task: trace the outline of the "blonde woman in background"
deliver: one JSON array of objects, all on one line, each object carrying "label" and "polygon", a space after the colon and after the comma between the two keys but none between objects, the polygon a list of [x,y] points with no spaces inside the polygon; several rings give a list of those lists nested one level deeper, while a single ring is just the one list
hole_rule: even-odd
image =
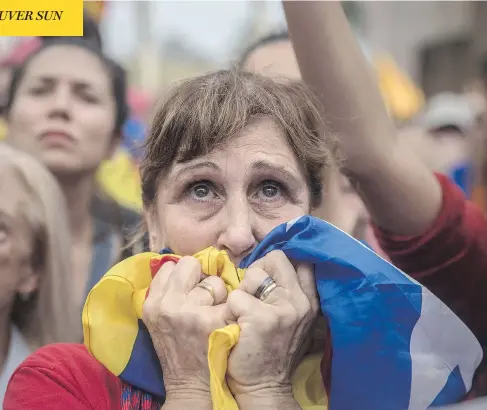
[{"label": "blonde woman in background", "polygon": [[79,307],[73,302],[70,294],[69,277],[71,256],[69,231],[63,195],[54,179],[46,169],[33,158],[0,142],[0,403],[2,403],[9,378],[16,368],[32,351],[41,346],[55,342],[66,342],[80,340]]}]

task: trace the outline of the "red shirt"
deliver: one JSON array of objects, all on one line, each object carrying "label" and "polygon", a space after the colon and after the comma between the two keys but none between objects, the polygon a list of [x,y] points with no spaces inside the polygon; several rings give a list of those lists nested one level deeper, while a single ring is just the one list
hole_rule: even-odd
[{"label": "red shirt", "polygon": [[121,409],[121,399],[122,383],[92,356],[82,344],[53,344],[40,349],[28,358],[16,371],[12,377],[4,401],[4,410],[85,410],[89,409],[98,410],[112,410]]},{"label": "red shirt", "polygon": [[376,227],[374,230],[380,245],[394,264],[423,284],[456,313],[474,333],[484,348],[484,361],[478,369],[472,390],[468,397],[487,395],[487,350],[487,321],[485,317],[487,310],[487,221],[482,211],[471,202],[466,200],[461,190],[444,175],[436,175],[442,187],[443,197],[442,208],[434,224],[422,235],[415,237],[398,237]]},{"label": "red shirt", "polygon": [[[487,223],[481,211],[471,203],[465,200],[461,191],[445,177],[438,175],[443,191],[443,206],[435,223],[423,235],[416,237],[398,237],[375,228],[380,244],[395,264],[425,285],[457,313],[460,318],[471,328],[483,345],[487,344],[487,323],[482,316],[487,310]],[[82,345],[57,344],[42,348],[26,360],[13,375],[4,402],[4,410],[74,410],[83,409],[112,410],[121,408],[122,383],[93,358]],[[487,383],[481,379],[487,373],[480,367],[471,396],[487,393]]]}]

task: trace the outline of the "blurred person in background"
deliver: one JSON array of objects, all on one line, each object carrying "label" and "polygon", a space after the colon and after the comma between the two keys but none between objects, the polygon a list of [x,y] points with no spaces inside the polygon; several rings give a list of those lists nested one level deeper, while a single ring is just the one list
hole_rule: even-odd
[{"label": "blurred person in background", "polygon": [[14,67],[24,61],[26,57],[40,47],[41,42],[39,38],[28,38],[28,39],[21,41],[19,45],[13,48],[7,55],[0,58],[0,141],[5,138],[7,131],[7,127],[5,121],[5,112],[8,96],[8,91],[10,84]]},{"label": "blurred person in background", "polygon": [[[41,46],[43,42],[49,42],[61,37],[53,36],[51,37],[35,37],[20,40],[6,56],[0,57],[0,119],[4,112],[9,86],[14,68],[19,65],[31,54]],[[99,32],[97,23],[85,9],[83,16],[83,38],[97,47],[102,48],[102,40]],[[0,140],[5,137],[6,131],[5,126],[3,123],[0,131]]]},{"label": "blurred person in background", "polygon": [[0,404],[2,403],[8,380],[18,365],[35,349],[49,343],[77,341],[81,340],[81,327],[79,323],[79,307],[74,304],[71,297],[71,277],[70,238],[64,197],[55,180],[49,172],[33,158],[8,146],[4,143],[0,143]]},{"label": "blurred person in background", "polygon": [[474,154],[479,145],[477,140],[476,129],[480,113],[467,94],[442,93],[433,97],[428,101],[424,110],[416,119],[416,126],[426,132],[406,133],[412,148],[419,157],[434,171],[448,175],[464,192],[467,197],[471,196],[474,174]]},{"label": "blurred person in background", "polygon": [[[82,38],[93,46],[102,50],[103,46],[102,38],[99,30],[98,23],[94,18],[90,12],[85,9],[83,15],[83,34]],[[47,37],[40,37],[41,41],[44,43],[57,40],[61,38],[65,38],[67,37],[52,36]]]},{"label": "blurred person in background", "polygon": [[479,117],[477,127],[477,138],[479,142],[476,150],[475,157],[474,188],[473,186],[472,200],[487,214],[487,56],[486,55],[480,65],[479,73],[479,77],[469,85],[468,94],[478,109],[481,114]]},{"label": "blurred person in background", "polygon": [[[487,346],[487,321],[484,316],[487,309],[487,222],[481,211],[464,197],[463,193],[448,177],[433,173],[398,135],[396,125],[391,121],[371,72],[341,8],[336,2],[313,2],[307,3],[283,2],[289,29],[303,79],[319,96],[324,115],[331,121],[338,136],[339,145],[345,158],[343,170],[350,179],[366,205],[372,219],[376,235],[382,248],[396,265],[426,286],[453,310],[470,328],[483,346]],[[487,394],[487,368],[485,364],[478,369],[469,398]]]},{"label": "blurred person in background", "polygon": [[[142,208],[140,185],[140,180],[137,163],[140,157],[145,137],[145,122],[152,107],[153,102],[151,96],[128,86],[126,98],[129,110],[127,120],[122,129],[120,143],[113,155],[101,163],[97,173],[97,180],[101,189],[123,207],[128,208],[136,212],[140,212]],[[103,6],[103,2],[92,1],[86,4],[83,19],[83,39],[103,51],[103,43],[99,28],[99,20],[103,10],[98,9]],[[58,37],[43,37],[42,42],[55,41]]]},{"label": "blurred person in background", "polygon": [[[131,113],[123,129],[120,147],[116,151],[112,157],[102,162],[97,174],[97,181],[102,191],[112,198],[122,206],[139,212],[142,206],[141,202],[140,181],[137,166],[137,155],[145,137],[145,128],[144,123],[152,102],[149,96],[129,87],[127,98]],[[7,126],[1,114],[4,113],[8,90],[13,70],[24,62],[27,57],[33,53],[43,44],[51,42],[63,37],[37,37],[20,40],[0,63],[0,140],[5,138],[7,131]],[[93,16],[92,7],[96,9],[99,2],[90,2],[86,6],[83,18],[83,39],[94,47],[102,50],[103,43],[97,20],[100,16]]]},{"label": "blurred person in background", "polygon": [[11,78],[11,74],[10,69],[4,62],[0,62],[0,142],[4,139],[6,135],[7,128],[3,117],[6,103],[8,90]]},{"label": "blurred person in background", "polygon": [[[11,79],[11,70],[7,62],[4,60],[0,62],[0,120],[3,116],[7,98],[8,90]],[[0,139],[4,139],[5,133],[0,130]]]},{"label": "blurred person in background", "polygon": [[59,38],[45,43],[21,65],[14,72],[6,108],[6,114],[8,129],[7,142],[20,149],[35,155],[55,176],[61,187],[67,201],[72,239],[72,259],[71,280],[77,303],[81,307],[88,291],[114,263],[120,259],[128,235],[138,222],[138,215],[120,206],[101,192],[95,180],[96,173],[102,161],[111,157],[120,143],[121,131],[127,115],[125,74],[123,69],[104,56],[98,47],[89,42],[74,38]]}]

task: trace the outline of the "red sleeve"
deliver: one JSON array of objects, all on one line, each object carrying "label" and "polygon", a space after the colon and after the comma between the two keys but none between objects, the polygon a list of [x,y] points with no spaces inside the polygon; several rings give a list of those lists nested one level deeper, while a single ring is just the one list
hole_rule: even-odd
[{"label": "red sleeve", "polygon": [[424,234],[416,237],[402,237],[396,236],[377,227],[373,228],[383,250],[388,254],[394,264],[426,286],[458,315],[476,335],[483,345],[487,342],[487,307],[487,222],[481,210],[465,198],[460,190],[446,176],[436,175],[442,187],[443,197],[442,208],[435,222]]},{"label": "red sleeve", "polygon": [[4,401],[4,410],[85,410],[89,409],[98,410],[113,410],[121,408],[121,384],[118,378],[105,369],[94,357],[89,354],[85,346],[74,344],[53,344],[40,349],[24,361],[15,372],[10,380]]}]

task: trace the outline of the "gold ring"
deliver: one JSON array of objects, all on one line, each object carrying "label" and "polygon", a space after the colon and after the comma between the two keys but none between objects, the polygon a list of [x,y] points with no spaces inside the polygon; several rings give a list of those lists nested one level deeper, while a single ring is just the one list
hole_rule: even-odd
[{"label": "gold ring", "polygon": [[257,289],[254,295],[257,298],[263,301],[269,296],[269,295],[277,286],[275,282],[271,277],[267,277],[260,285]]},{"label": "gold ring", "polygon": [[215,301],[215,293],[213,287],[209,284],[203,281],[197,284],[196,287],[199,287],[209,292],[214,301]]}]

